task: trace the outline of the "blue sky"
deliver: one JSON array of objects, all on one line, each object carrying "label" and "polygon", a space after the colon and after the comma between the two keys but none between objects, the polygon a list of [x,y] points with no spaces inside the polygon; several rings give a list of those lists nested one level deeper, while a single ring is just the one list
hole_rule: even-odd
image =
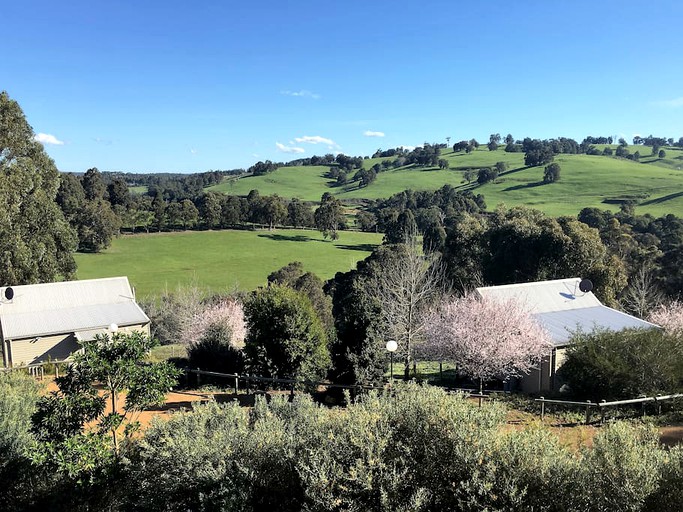
[{"label": "blue sky", "polygon": [[656,134],[676,138],[683,136],[683,14],[679,1],[556,1],[482,2],[320,1],[193,2],[169,0],[116,2],[6,2],[2,10],[3,25],[0,87],[18,101],[61,171],[83,171],[96,165],[100,170],[191,172],[247,167],[258,160],[284,160],[339,151],[352,155],[366,155],[383,148],[476,137],[480,142],[493,133],[544,138],[564,136]]}]

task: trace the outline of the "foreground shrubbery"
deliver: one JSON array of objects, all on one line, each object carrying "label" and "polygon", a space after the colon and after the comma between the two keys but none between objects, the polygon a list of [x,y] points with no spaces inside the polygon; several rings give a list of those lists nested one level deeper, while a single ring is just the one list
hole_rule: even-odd
[{"label": "foreground shrubbery", "polygon": [[674,510],[683,494],[683,451],[661,449],[653,431],[617,424],[605,428],[595,437],[594,446],[576,454],[559,444],[557,437],[543,429],[507,431],[503,428],[505,410],[496,403],[480,409],[461,398],[450,396],[437,389],[412,385],[399,389],[394,397],[370,395],[344,409],[324,409],[303,396],[290,403],[278,397],[268,404],[260,400],[252,411],[233,405],[206,405],[153,426],[130,456],[129,507],[139,510],[254,510],[361,511],[518,510],[668,510]]},{"label": "foreground shrubbery", "polygon": [[[297,396],[293,402],[276,395],[269,404],[262,398],[252,410],[233,404],[209,404],[155,423],[137,440],[126,446],[106,479],[93,483],[80,479],[45,479],[46,472],[24,456],[31,448],[26,413],[14,427],[0,420],[0,439],[22,438],[21,447],[5,441],[1,449],[24,471],[3,475],[2,487],[15,493],[14,499],[3,502],[3,510],[26,510],[37,505],[45,510],[238,511],[495,511],[676,510],[683,499],[683,449],[662,449],[653,430],[619,423],[603,428],[595,437],[593,446],[575,453],[560,444],[557,437],[541,427],[518,431],[505,428],[505,408],[495,402],[481,408],[461,397],[449,395],[438,388],[410,385],[398,387],[392,396],[370,394],[343,408],[330,409],[318,406],[307,396]],[[15,382],[0,399],[0,405],[16,400],[25,383]]]}]

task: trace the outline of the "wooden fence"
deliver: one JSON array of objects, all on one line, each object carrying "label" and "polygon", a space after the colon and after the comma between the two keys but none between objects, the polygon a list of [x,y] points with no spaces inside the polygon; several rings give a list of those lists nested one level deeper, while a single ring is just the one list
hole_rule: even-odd
[{"label": "wooden fence", "polygon": [[590,422],[592,409],[597,409],[600,414],[600,419],[603,423],[605,419],[605,412],[608,407],[617,407],[625,405],[630,405],[641,404],[641,414],[645,416],[645,408],[647,403],[653,403],[657,408],[657,414],[661,414],[662,403],[671,400],[679,398],[683,398],[683,394],[670,394],[668,395],[658,395],[650,397],[642,397],[631,399],[615,401],[609,401],[603,400],[599,402],[592,402],[588,399],[586,402],[546,399],[542,396],[534,401],[541,404],[540,412],[541,420],[543,420],[546,412],[546,404],[555,405],[585,408],[585,425]]}]

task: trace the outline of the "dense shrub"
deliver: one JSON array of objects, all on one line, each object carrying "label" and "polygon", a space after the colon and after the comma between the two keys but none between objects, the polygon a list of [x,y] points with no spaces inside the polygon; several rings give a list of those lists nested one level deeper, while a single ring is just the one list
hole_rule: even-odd
[{"label": "dense shrub", "polygon": [[260,375],[269,376],[291,377],[301,379],[317,380],[324,377],[330,365],[330,357],[326,332],[308,297],[286,286],[272,285],[267,288],[256,291],[246,300],[244,306],[247,325],[247,336],[245,340],[245,351],[250,369]]},{"label": "dense shrub", "polygon": [[205,370],[227,373],[241,373],[244,367],[244,362],[243,351],[234,345],[232,331],[224,325],[218,324],[214,324],[207,327],[199,340],[190,344],[187,351],[189,363],[192,368],[199,368]]},{"label": "dense shrub", "polygon": [[576,396],[585,399],[602,400],[634,398],[644,394],[669,393],[680,390],[683,384],[683,339],[666,334],[658,329],[631,329],[618,332],[598,331],[588,334],[580,333],[575,336],[567,351],[567,360],[561,368],[562,376]]}]

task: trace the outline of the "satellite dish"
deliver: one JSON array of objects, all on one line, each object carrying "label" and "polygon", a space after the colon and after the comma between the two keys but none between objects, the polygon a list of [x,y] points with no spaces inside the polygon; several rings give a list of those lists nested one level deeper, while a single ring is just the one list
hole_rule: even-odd
[{"label": "satellite dish", "polygon": [[581,292],[586,293],[591,292],[593,289],[593,285],[592,281],[586,278],[585,278],[581,280],[579,284],[579,288]]},{"label": "satellite dish", "polygon": [[11,287],[7,287],[5,290],[4,294],[6,299],[8,300],[12,300],[14,296],[14,291]]}]

